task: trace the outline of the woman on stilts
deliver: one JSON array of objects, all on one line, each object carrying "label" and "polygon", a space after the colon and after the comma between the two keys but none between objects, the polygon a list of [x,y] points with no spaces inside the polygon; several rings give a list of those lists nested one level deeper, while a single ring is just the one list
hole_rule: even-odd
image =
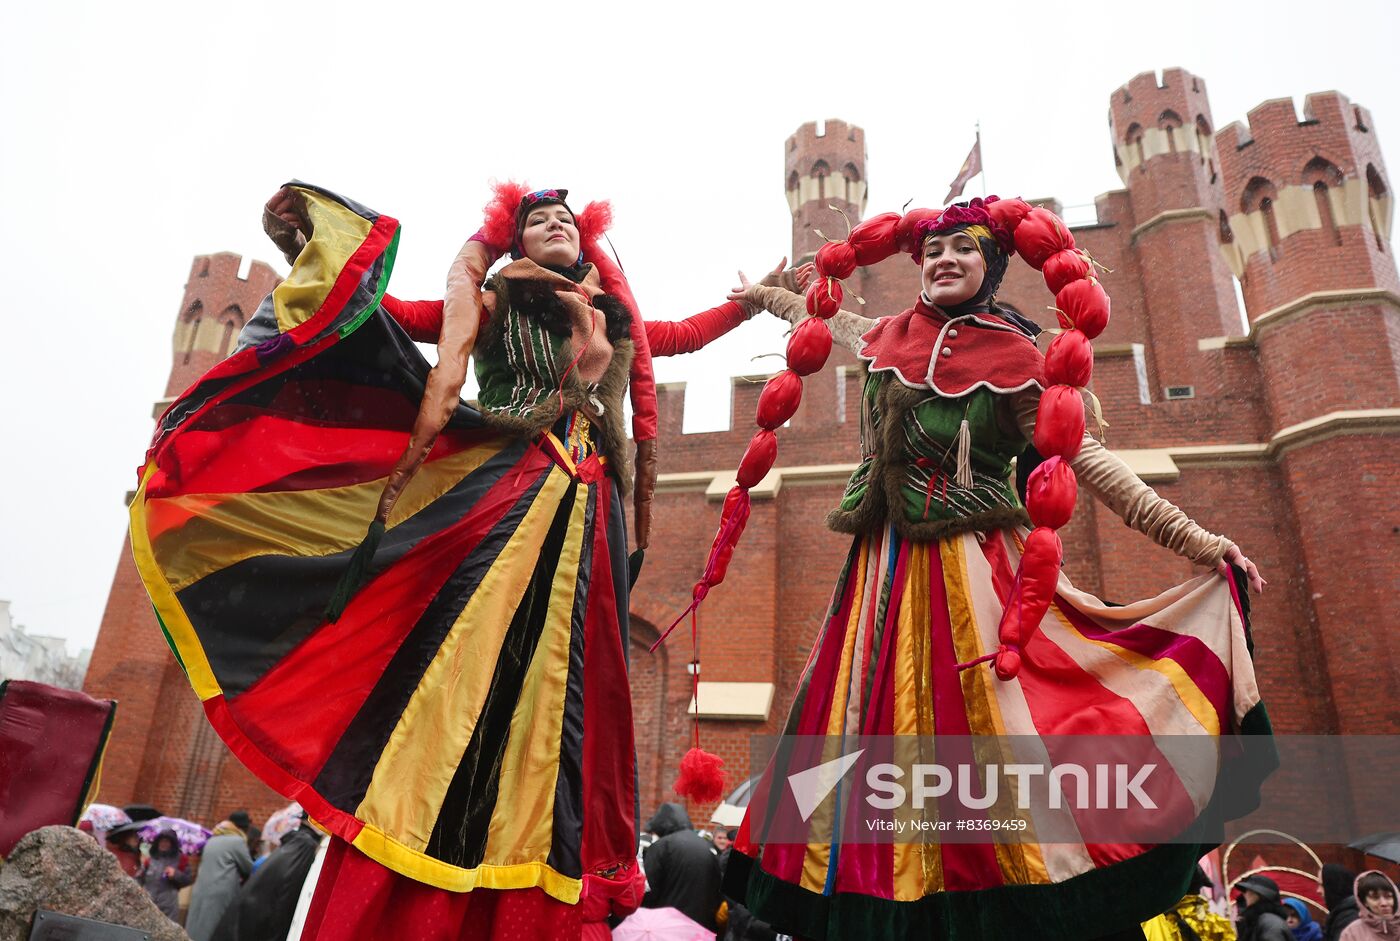
[{"label": "woman on stilts", "polygon": [[[784,736],[916,738],[930,747],[971,735],[1045,742],[1056,736],[1169,736],[1201,736],[1212,756],[1215,736],[1258,735],[1272,755],[1248,647],[1246,587],[1261,592],[1265,581],[1236,545],[1201,528],[1142,482],[1086,430],[1097,423],[1084,398],[1093,361],[1089,342],[1106,324],[1109,304],[1092,266],[1057,216],[1019,201],[990,198],[946,208],[880,216],[856,226],[847,239],[823,246],[807,297],[745,281],[731,296],[765,308],[797,325],[789,346],[790,373],[776,376],[758,405],[762,429],[774,429],[795,409],[802,376],[820,367],[825,333],[857,355],[867,368],[860,434],[862,458],[828,523],[853,539],[825,621],[799,683]],[[875,842],[850,839],[848,828],[861,809],[841,786],[811,818],[827,828],[805,840],[769,831],[777,821],[794,819],[786,776],[798,770],[781,749],[759,785],[730,858],[725,890],[778,930],[811,939],[915,937],[949,939],[1142,937],[1137,925],[1181,899],[1203,849],[1200,842],[1116,842],[1094,837],[1094,811],[1061,814],[1055,834],[1036,839],[1047,820],[1023,812],[1024,836],[1016,842]],[[1074,587],[1060,571],[1062,549],[1055,530],[1068,520],[1082,485],[1131,527],[1210,572],[1145,601],[1112,606]],[[921,269],[921,292],[904,312],[873,320],[840,309],[842,277],[898,252],[908,252]],[[1044,355],[1035,343],[1039,327],[996,302],[997,289],[1013,253],[1042,270],[1057,301],[1061,331]],[[1169,766],[1168,787],[1191,817],[1210,809],[1217,781]],[[771,430],[761,430],[741,464],[739,489],[760,478],[772,461]],[[722,531],[713,558],[724,557],[730,527]],[[1258,780],[1234,782],[1257,796]]]},{"label": "woman on stilts", "polygon": [[[751,311],[732,301],[678,323],[642,321],[619,266],[597,244],[611,217],[606,203],[573,214],[565,191],[499,186],[484,224],[452,264],[445,302],[404,302],[385,293],[398,239],[397,221],[317,187],[294,183],[269,202],[264,225],[294,267],[247,325],[236,353],[204,376],[162,415],[132,507],[133,552],[168,638],[220,736],[250,769],[305,810],[333,836],[302,938],[573,938],[581,932],[578,901],[585,895],[632,891],[637,847],[635,765],[627,668],[629,564],[622,498],[634,490],[636,547],[646,546],[655,469],[656,410],[650,356],[689,352],[742,322]],[[470,355],[480,384],[479,403],[460,402]],[[439,363],[429,367],[412,340],[436,341]],[[636,464],[622,415],[630,389]],[[487,269],[507,252],[514,259],[488,279]]]}]

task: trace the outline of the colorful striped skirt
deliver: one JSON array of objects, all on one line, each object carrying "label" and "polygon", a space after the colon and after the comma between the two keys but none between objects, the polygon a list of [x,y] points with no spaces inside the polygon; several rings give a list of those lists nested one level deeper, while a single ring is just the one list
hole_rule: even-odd
[{"label": "colorful striped skirt", "polygon": [[[1075,588],[1062,575],[1056,600],[1026,647],[1019,677],[1000,682],[986,663],[959,671],[958,667],[997,649],[998,627],[1019,560],[1018,535],[1009,531],[953,536],[934,543],[907,541],[888,528],[882,535],[857,537],[835,590],[830,612],[804,670],[784,734],[834,742],[859,736],[931,743],[985,741],[1044,741],[1061,736],[1143,737],[1149,748],[1157,736],[1202,736],[1212,757],[1217,737],[1252,733],[1272,756],[1267,716],[1259,699],[1247,642],[1247,619],[1236,584],[1211,573],[1145,601],[1112,607]],[[918,937],[960,939],[1027,937],[1088,939],[1134,926],[1177,902],[1203,849],[1202,842],[1108,843],[1078,834],[1093,830],[1091,817],[1068,815],[1052,841],[1038,842],[1033,818],[1024,837],[998,842],[852,840],[853,818],[867,811],[838,787],[821,812],[803,811],[807,841],[773,828],[794,821],[784,815],[788,775],[811,767],[781,747],[759,781],[726,874],[726,890],[779,930],[806,938]],[[1169,789],[1192,814],[1214,808],[1219,775],[1192,775],[1174,767]],[[1228,817],[1253,808],[1236,802]],[[1257,781],[1244,787],[1257,803]]]},{"label": "colorful striped skirt", "polygon": [[564,904],[577,903],[585,875],[627,865],[636,855],[635,763],[626,662],[628,588],[623,510],[615,482],[548,433],[532,440],[503,436],[462,404],[396,506],[366,582],[335,623],[323,613],[408,438],[430,366],[378,303],[387,279],[396,223],[309,187],[304,190],[317,233],[292,272],[254,318],[269,334],[216,367],[176,401],[162,418],[131,508],[132,550],[164,631],[212,723],[234,754],[267,784],[303,805],[317,823],[387,869],[443,890],[537,890]]}]

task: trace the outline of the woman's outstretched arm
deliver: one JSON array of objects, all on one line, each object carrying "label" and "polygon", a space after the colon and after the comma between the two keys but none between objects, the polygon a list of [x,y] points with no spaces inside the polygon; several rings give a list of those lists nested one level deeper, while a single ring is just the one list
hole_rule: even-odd
[{"label": "woman's outstretched arm", "polygon": [[[749,283],[740,272],[742,287],[729,294],[732,300],[748,301],[758,307],[763,308],[795,325],[808,318],[804,296],[780,287]],[[841,309],[828,322],[835,343],[853,352],[858,352],[862,346],[861,337],[875,325],[875,320]]]}]

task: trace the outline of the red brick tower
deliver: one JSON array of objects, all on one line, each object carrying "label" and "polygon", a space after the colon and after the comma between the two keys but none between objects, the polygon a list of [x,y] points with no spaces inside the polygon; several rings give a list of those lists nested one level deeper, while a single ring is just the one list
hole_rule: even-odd
[{"label": "red brick tower", "polygon": [[832,239],[845,236],[845,225],[830,207],[834,206],[845,212],[853,225],[862,217],[866,203],[865,165],[866,155],[863,129],[834,118],[823,122],[810,122],[802,125],[785,143],[785,189],[793,221],[792,259],[795,264],[810,260],[823,242],[818,229]]},{"label": "red brick tower", "polygon": [[[206,720],[185,676],[166,645],[133,562],[129,537],[124,543],[84,685],[88,694],[119,699],[117,716],[103,769],[99,801],[120,805],[135,802],[152,803],[165,813],[211,824],[236,806],[247,806],[258,820],[285,803],[233,760]],[[173,361],[164,399],[154,404],[157,417],[174,398],[231,351],[239,331],[280,278],[266,263],[253,262],[245,279],[238,276],[241,258],[228,252],[194,258],[173,337]]]},{"label": "red brick tower", "polygon": [[1369,114],[1334,91],[1308,95],[1301,122],[1290,99],[1267,101],[1249,113],[1247,126],[1231,123],[1217,138],[1228,219],[1225,251],[1241,281],[1271,422],[1267,448],[1277,459],[1294,517],[1320,651],[1328,673],[1338,734],[1366,734],[1400,729],[1400,706],[1393,695],[1400,645],[1390,610],[1400,576],[1395,495],[1400,488],[1394,434],[1400,418],[1400,291],[1389,237],[1391,214],[1385,170]]},{"label": "red brick tower", "polygon": [[1151,327],[1147,341],[1152,399],[1165,398],[1168,387],[1184,398],[1204,379],[1196,342],[1203,338],[1240,334],[1238,307],[1227,267],[1218,249],[1222,195],[1218,165],[1212,144],[1211,115],[1204,81],[1180,69],[1166,69],[1159,84],[1154,72],[1142,72],[1111,95],[1110,125],[1118,171],[1130,195],[1133,228],[1131,234]]}]

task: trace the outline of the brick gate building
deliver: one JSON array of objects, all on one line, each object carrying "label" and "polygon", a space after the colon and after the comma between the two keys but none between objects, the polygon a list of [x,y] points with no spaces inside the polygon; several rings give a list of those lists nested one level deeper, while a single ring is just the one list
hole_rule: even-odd
[{"label": "brick gate building", "polygon": [[[1125,186],[1096,199],[1096,222],[1072,227],[1076,242],[1104,266],[1115,315],[1096,345],[1095,386],[1111,425],[1107,443],[1147,481],[1206,527],[1236,539],[1271,581],[1255,608],[1258,674],[1275,726],[1281,733],[1400,733],[1400,634],[1385,619],[1400,579],[1400,292],[1390,239],[1392,200],[1369,113],[1334,91],[1310,95],[1301,121],[1291,100],[1269,101],[1216,132],[1203,81],[1179,69],[1138,75],[1111,95],[1112,156]],[[856,461],[860,374],[852,356],[836,353],[824,371],[807,379],[803,408],[780,434],[779,465],[757,489],[749,526],[727,579],[703,605],[702,733],[739,781],[748,773],[748,737],[779,728],[849,543],[822,523]],[[669,791],[679,755],[689,746],[690,644],[681,635],[652,655],[646,648],[688,601],[752,427],[759,383],[733,381],[731,431],[682,435],[683,385],[661,387],[661,469],[652,548],[632,600],[631,676],[644,817]],[[237,804],[261,814],[282,803],[239,766],[214,737],[154,621],[126,547],[119,564],[85,688],[122,701],[101,790],[106,802],[150,801],[170,812],[210,821]],[[785,144],[784,183],[793,222],[792,258],[810,257],[821,241],[814,229],[840,229],[829,204],[858,219],[865,208],[865,143],[861,128],[833,120],[802,126]],[[1084,499],[1064,536],[1067,572],[1077,585],[1110,600],[1149,596],[1194,574],[1191,566],[1128,529],[1109,511]],[[173,396],[228,351],[238,327],[277,277],[260,263],[241,281],[235,255],[196,258],[175,330],[175,364],[166,393]],[[857,274],[846,284],[875,314],[902,311],[918,291],[917,269],[901,255]],[[1051,296],[1036,272],[1013,262],[999,298],[1047,325]],[[1343,823],[1384,784],[1342,768],[1323,814]]]}]

